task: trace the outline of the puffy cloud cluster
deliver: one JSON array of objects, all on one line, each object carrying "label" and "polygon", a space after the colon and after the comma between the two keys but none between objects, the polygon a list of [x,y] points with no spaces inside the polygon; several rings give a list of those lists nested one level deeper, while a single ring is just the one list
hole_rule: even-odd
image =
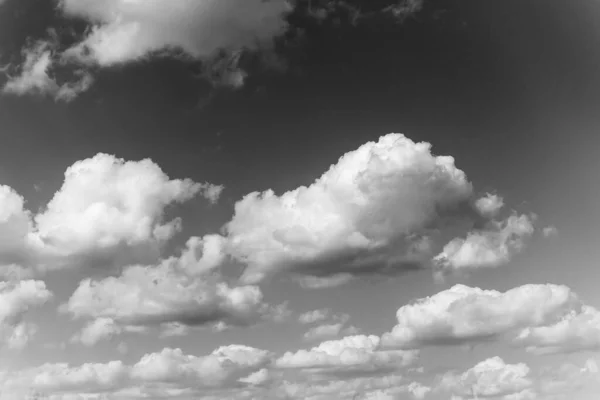
[{"label": "puffy cloud cluster", "polygon": [[530,376],[530,369],[525,363],[511,364],[507,364],[499,357],[494,357],[479,363],[470,369],[459,375],[452,373],[446,374],[442,380],[441,387],[455,396],[454,399],[458,399],[462,398],[469,399],[473,396],[478,396],[482,398],[488,398],[508,400],[515,400],[536,399],[533,389],[533,382]]},{"label": "puffy cloud cluster", "polygon": [[[512,256],[523,249],[526,239],[533,234],[534,216],[512,213],[505,218],[496,219],[505,202],[500,196],[488,194],[478,199],[474,197],[472,186],[463,171],[457,168],[452,157],[433,155],[430,143],[413,141],[401,134],[389,134],[347,153],[334,165],[311,185],[277,195],[272,190],[250,193],[236,203],[234,216],[225,226],[228,240],[227,251],[236,260],[247,266],[243,278],[246,282],[254,283],[282,270],[299,275],[302,286],[312,288],[335,286],[348,282],[354,276],[377,273],[396,273],[432,264],[445,271],[461,270],[467,268],[495,267],[510,261]],[[463,231],[466,238],[456,237],[444,246],[442,240]],[[470,231],[471,227],[483,219],[485,228]]]},{"label": "puffy cloud cluster", "polygon": [[[152,160],[128,161],[101,153],[93,157],[76,162],[65,171],[63,184],[43,210],[35,215],[26,209],[24,199],[10,187],[0,185],[0,239],[0,263],[5,265],[0,272],[10,278],[20,278],[27,275],[21,265],[54,268],[74,264],[85,259],[89,263],[95,259],[106,264],[113,262],[127,263],[138,258],[156,257],[161,245],[175,234],[180,228],[181,223],[179,219],[164,221],[164,209],[170,205],[187,201],[200,194],[214,203],[223,187],[210,184],[196,183],[189,179],[170,179]],[[215,257],[213,248],[218,245],[212,236],[207,241],[207,257]]]},{"label": "puffy cloud cluster", "polygon": [[241,325],[249,325],[260,319],[277,316],[281,311],[276,307],[271,307],[263,302],[263,296],[259,287],[251,285],[241,286],[231,286],[223,280],[218,271],[212,271],[220,263],[219,240],[211,236],[207,238],[191,238],[179,257],[172,257],[162,260],[158,265],[134,265],[125,268],[121,275],[100,280],[84,279],[63,307],[76,318],[93,319],[79,335],[79,340],[86,344],[93,344],[99,340],[118,334],[136,327],[153,326],[166,326],[169,330],[164,336],[169,336],[186,333],[185,327],[210,324]]},{"label": "puffy cloud cluster", "polygon": [[0,376],[0,381],[3,389],[2,396],[13,399],[33,391],[65,400],[69,396],[85,396],[80,398],[96,398],[103,393],[111,393],[118,398],[141,398],[149,396],[166,397],[179,393],[199,396],[204,393],[204,389],[217,389],[253,385],[248,380],[256,381],[256,374],[269,364],[272,356],[267,351],[240,345],[222,346],[206,356],[185,355],[180,349],[165,348],[160,352],[147,354],[133,365],[126,365],[119,361],[113,361],[105,363],[89,363],[74,367],[67,364],[45,364],[33,369],[9,372]]},{"label": "puffy cloud cluster", "polygon": [[28,280],[16,282],[0,282],[0,346],[6,346],[10,348],[18,349],[24,347],[37,330],[36,326],[24,320],[25,316],[30,309],[42,306],[52,298],[52,293],[46,287],[45,283],[41,281]]},{"label": "puffy cloud cluster", "polygon": [[[529,284],[503,292],[470,287],[463,285],[456,285],[449,289],[402,307],[397,311],[397,324],[390,332],[383,335],[382,339],[385,345],[409,348],[431,345],[445,345],[471,343],[499,339],[505,337],[514,340],[528,332],[537,332],[536,328],[546,326],[552,327],[571,313],[581,313],[582,302],[567,286],[550,284],[542,285]],[[533,339],[533,334],[528,336]]]},{"label": "puffy cloud cluster", "polygon": [[450,213],[472,196],[472,188],[463,171],[457,168],[451,156],[433,156],[430,143],[416,143],[401,134],[389,134],[349,152],[310,186],[298,188],[278,196],[272,191],[250,193],[235,204],[235,214],[226,227],[229,238],[229,252],[236,259],[248,265],[245,274],[246,281],[256,281],[282,268],[309,275],[329,276],[341,273],[360,273],[365,270],[400,270],[421,260],[428,251],[427,241],[420,236],[443,212]]},{"label": "puffy cloud cluster", "polygon": [[276,361],[276,365],[281,368],[288,368],[308,370],[322,374],[333,375],[341,375],[351,373],[360,373],[388,371],[388,372],[413,363],[418,357],[418,351],[387,350],[380,348],[380,338],[376,336],[355,335],[357,336],[348,336],[338,340],[325,341],[309,350],[299,350],[295,352],[287,352]]},{"label": "puffy cloud cluster", "polygon": [[520,252],[524,247],[526,239],[534,233],[533,217],[526,215],[513,215],[502,221],[491,221],[487,229],[469,232],[465,238],[456,238],[445,245],[442,252],[434,258],[435,263],[444,268],[458,270],[466,268],[488,267],[496,267],[509,261],[514,254]]}]

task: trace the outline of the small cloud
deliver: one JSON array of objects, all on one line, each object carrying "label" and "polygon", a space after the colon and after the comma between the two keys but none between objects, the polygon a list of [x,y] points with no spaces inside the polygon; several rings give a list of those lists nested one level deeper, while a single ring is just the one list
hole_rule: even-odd
[{"label": "small cloud", "polygon": [[546,226],[548,227],[544,227],[542,231],[543,236],[547,238],[554,237],[558,235],[558,229],[554,226]]}]

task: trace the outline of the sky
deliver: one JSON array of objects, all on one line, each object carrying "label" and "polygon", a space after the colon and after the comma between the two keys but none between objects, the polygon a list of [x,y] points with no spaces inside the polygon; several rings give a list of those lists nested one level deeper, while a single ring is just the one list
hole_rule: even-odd
[{"label": "sky", "polygon": [[596,399],[600,388],[599,200],[600,98],[600,3],[596,0],[293,0],[0,0],[0,400],[270,399],[303,400],[523,400]]}]

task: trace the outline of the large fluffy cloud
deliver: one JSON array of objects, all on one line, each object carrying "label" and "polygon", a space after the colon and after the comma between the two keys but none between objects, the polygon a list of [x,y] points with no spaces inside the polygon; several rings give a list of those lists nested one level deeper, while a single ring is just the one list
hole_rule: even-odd
[{"label": "large fluffy cloud", "polygon": [[264,303],[261,290],[256,286],[231,286],[224,281],[218,271],[213,271],[220,261],[218,246],[219,240],[214,237],[189,239],[186,247],[179,257],[171,257],[162,261],[157,265],[136,265],[125,268],[120,276],[96,280],[84,279],[63,308],[77,318],[97,320],[84,328],[80,338],[88,337],[90,342],[122,332],[125,326],[156,326],[173,323],[190,326],[218,323],[229,325],[247,325],[277,312],[276,308],[270,307]]},{"label": "large fluffy cloud", "polygon": [[66,170],[63,185],[48,204],[45,211],[35,216],[37,231],[42,240],[67,253],[89,251],[95,248],[110,248],[122,244],[131,245],[170,238],[177,228],[179,220],[163,223],[162,218],[165,207],[173,203],[187,201],[203,190],[207,190],[211,186],[196,183],[189,179],[170,180],[160,167],[148,159],[137,161],[126,161],[107,154],[100,153],[94,157],[77,162]]},{"label": "large fluffy cloud", "polygon": [[[76,162],[66,170],[62,186],[40,213],[34,214],[25,209],[25,199],[8,186],[0,186],[0,237],[0,262],[3,266],[0,273],[16,278],[24,272],[19,263],[41,267],[57,267],[82,261],[78,256],[89,260],[95,257],[103,263],[110,264],[118,255],[123,257],[123,263],[139,256],[146,258],[156,254],[162,244],[181,228],[179,219],[164,222],[164,211],[170,205],[186,201],[199,194],[214,203],[223,187],[204,183],[196,183],[189,179],[170,179],[152,160],[126,161],[111,155],[100,153],[93,157]],[[216,246],[213,239],[208,238],[209,246]]]},{"label": "large fluffy cloud", "polygon": [[[367,273],[395,273],[433,263],[447,270],[498,266],[511,260],[512,255],[523,248],[525,239],[533,233],[533,217],[511,213],[504,219],[495,219],[503,205],[502,197],[488,194],[476,200],[471,185],[463,171],[457,168],[452,157],[433,155],[430,143],[413,141],[401,134],[389,134],[349,152],[312,184],[278,195],[271,190],[251,193],[236,203],[234,216],[225,226],[228,237],[228,252],[235,259],[247,266],[243,278],[246,282],[253,283],[281,270],[291,271],[302,276],[302,285],[310,287],[323,287],[345,283],[355,275]],[[457,233],[466,235],[466,239],[456,238],[442,248],[442,244]],[[471,231],[475,223],[483,224],[486,228]],[[441,250],[442,254],[432,259]]]},{"label": "large fluffy cloud", "polygon": [[332,275],[342,272],[359,272],[365,269],[401,269],[403,265],[419,262],[428,249],[428,241],[420,236],[441,214],[453,211],[471,196],[472,188],[463,171],[457,168],[452,157],[432,155],[430,143],[416,143],[401,134],[390,134],[346,154],[333,166],[310,186],[298,188],[278,196],[271,190],[261,193],[255,192],[246,196],[236,204],[234,217],[226,226],[230,241],[229,250],[233,257],[249,266],[244,274],[247,281],[256,281],[278,269],[285,268],[311,275]]},{"label": "large fluffy cloud", "polygon": [[5,345],[11,348],[22,348],[36,332],[35,326],[23,319],[30,308],[38,307],[44,304],[52,298],[52,293],[46,289],[45,283],[41,281],[28,280],[16,282],[0,282],[0,346]]},{"label": "large fluffy cloud", "polygon": [[566,286],[549,284],[541,285],[529,284],[503,292],[470,287],[463,285],[456,285],[449,289],[402,307],[397,312],[397,325],[382,337],[384,344],[409,348],[430,345],[441,345],[471,343],[498,339],[504,336],[514,340],[528,328],[551,326],[567,316],[572,312],[578,312],[582,306],[581,300]]}]

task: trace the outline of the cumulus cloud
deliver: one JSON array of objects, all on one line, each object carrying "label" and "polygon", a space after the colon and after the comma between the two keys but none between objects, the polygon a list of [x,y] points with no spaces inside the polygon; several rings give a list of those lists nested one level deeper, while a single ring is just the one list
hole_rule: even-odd
[{"label": "cumulus cloud", "polygon": [[461,374],[449,373],[444,376],[441,385],[442,389],[456,396],[461,396],[461,398],[472,398],[472,396],[479,396],[482,398],[490,398],[508,400],[535,398],[525,396],[532,396],[533,381],[530,377],[530,369],[525,363],[511,364],[507,364],[499,357],[494,357],[479,363],[470,369]]},{"label": "cumulus cloud", "polygon": [[36,326],[23,320],[27,313],[31,308],[40,307],[49,301],[52,297],[52,293],[46,289],[45,283],[41,281],[27,280],[16,282],[0,282],[0,346],[5,345],[11,348],[16,349],[22,348],[37,331]]},{"label": "cumulus cloud", "polygon": [[382,340],[385,345],[409,348],[431,345],[445,345],[475,343],[487,340],[496,340],[506,336],[512,341],[524,330],[531,327],[550,326],[558,322],[572,311],[580,309],[582,302],[567,286],[550,284],[540,285],[529,284],[503,292],[470,287],[463,285],[456,285],[449,289],[402,307],[397,311],[397,325],[389,332],[382,336]]},{"label": "cumulus cloud", "polygon": [[540,326],[528,327],[521,332],[517,340],[522,344],[527,346],[527,350],[534,353],[541,354],[592,350],[593,351],[600,349],[600,311],[593,307],[587,305],[583,305],[566,314],[556,323],[544,326]]},{"label": "cumulus cloud", "polygon": [[456,238],[445,245],[442,252],[434,258],[434,262],[443,269],[454,270],[459,270],[467,268],[490,268],[509,262],[513,255],[519,252],[524,248],[526,239],[534,233],[533,217],[526,215],[513,215],[502,221],[492,221],[487,229],[469,232],[466,238]]},{"label": "cumulus cloud", "polygon": [[148,159],[137,161],[126,161],[107,154],[100,153],[94,157],[77,162],[66,170],[63,184],[48,204],[43,212],[35,216],[37,230],[42,240],[68,253],[91,250],[95,247],[105,248],[117,246],[122,243],[132,245],[153,240],[162,240],[170,238],[177,229],[178,220],[162,223],[163,211],[167,205],[188,200],[211,186],[196,183],[189,179],[170,180],[160,167]]},{"label": "cumulus cloud", "polygon": [[[111,155],[100,153],[93,157],[76,162],[65,171],[63,184],[46,206],[39,213],[34,214],[25,208],[25,199],[8,186],[0,186],[0,205],[2,209],[0,216],[0,261],[4,266],[0,270],[4,276],[20,279],[27,275],[26,270],[32,265],[42,268],[57,268],[91,261],[95,258],[106,266],[122,257],[122,263],[140,258],[154,258],[162,245],[180,229],[181,223],[179,219],[164,222],[164,211],[168,206],[187,201],[196,196],[203,196],[212,202],[216,201],[223,186],[194,182],[189,179],[170,179],[152,160],[126,161]],[[221,255],[219,236],[207,236],[201,244],[206,255],[204,261],[197,266],[219,262]]]},{"label": "cumulus cloud", "polygon": [[272,190],[251,193],[236,203],[234,216],[226,226],[229,242],[228,250],[235,259],[248,265],[244,275],[245,281],[254,282],[281,269],[312,276],[330,276],[342,273],[359,274],[364,271],[401,270],[418,264],[429,256],[429,241],[424,235],[444,213],[451,214],[472,196],[472,188],[463,171],[457,168],[452,157],[432,155],[430,143],[416,143],[401,134],[390,134],[348,153],[311,185],[277,195]]},{"label": "cumulus cloud", "polygon": [[299,350],[295,352],[287,352],[276,361],[276,366],[280,368],[288,368],[308,370],[316,373],[333,375],[354,374],[360,375],[369,373],[394,370],[413,363],[418,356],[418,351],[384,350],[380,348],[380,338],[376,336],[355,335],[357,336],[348,336],[338,340],[325,341],[309,350]]},{"label": "cumulus cloud", "polygon": [[[228,325],[249,325],[260,319],[279,314],[279,308],[269,306],[263,302],[263,294],[258,286],[231,286],[225,282],[217,272],[213,272],[215,258],[213,253],[207,254],[198,250],[205,249],[205,239],[191,238],[179,257],[173,256],[161,261],[158,265],[137,265],[126,267],[120,276],[98,280],[86,279],[81,282],[63,309],[77,318],[92,318],[110,322],[110,333],[119,333],[111,326],[116,325],[158,326],[168,324],[195,326],[221,322]],[[105,324],[97,323],[106,328]]]},{"label": "cumulus cloud", "polygon": [[213,388],[236,387],[255,384],[260,376],[256,375],[248,383],[248,377],[258,373],[271,361],[271,354],[266,351],[242,345],[222,346],[206,356],[185,355],[180,349],[166,348],[159,352],[144,355],[135,365],[126,365],[119,361],[113,361],[105,363],[87,363],[76,367],[64,363],[56,364],[45,364],[35,368],[19,371],[13,371],[0,375],[4,396],[24,394],[34,390],[42,394],[62,399],[77,395],[82,396],[88,395],[93,398],[104,393],[111,393],[119,398],[119,393],[132,395],[137,392],[138,396],[122,396],[126,398],[144,397],[143,394],[166,398],[178,392],[197,396],[201,395],[200,389]]}]

